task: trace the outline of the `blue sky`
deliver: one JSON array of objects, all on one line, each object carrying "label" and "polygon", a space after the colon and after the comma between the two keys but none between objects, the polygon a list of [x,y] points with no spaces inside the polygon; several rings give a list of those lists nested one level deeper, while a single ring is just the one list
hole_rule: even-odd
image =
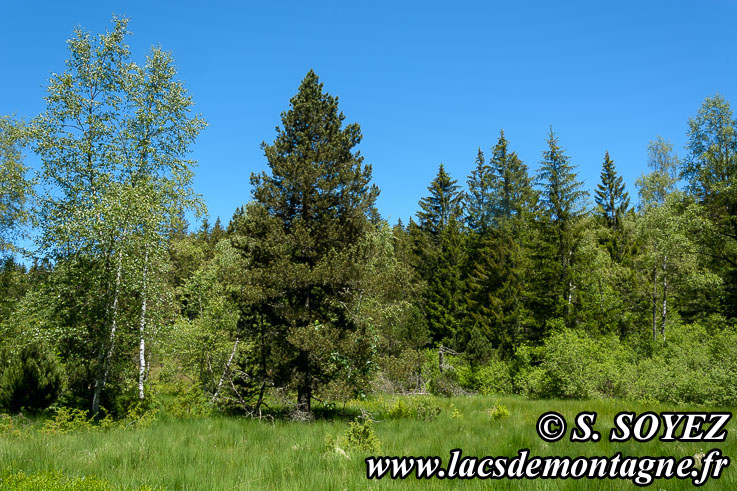
[{"label": "blue sky", "polygon": [[633,194],[635,179],[646,170],[647,143],[658,135],[671,140],[679,154],[684,154],[688,118],[694,116],[705,97],[718,93],[737,104],[737,3],[725,1],[499,2],[115,2],[43,2],[4,0],[0,3],[0,113],[29,118],[41,112],[49,74],[62,71],[67,54],[66,43],[76,25],[97,34],[108,28],[113,13],[131,17],[129,42],[134,60],[141,61],[150,47],[157,44],[172,52],[181,77],[209,125],[193,147],[193,157],[199,161],[194,188],[204,196],[211,217],[220,216],[227,223],[235,208],[250,199],[249,174],[267,168],[259,143],[273,140],[279,117],[307,71],[313,67],[331,94],[337,95],[347,120],[360,123],[364,137],[360,150],[374,170],[374,180],[380,188],[379,209],[392,223],[413,215],[441,161],[453,177],[464,183],[473,166],[478,146],[488,152],[502,127],[513,148],[532,170],[536,169],[551,124],[589,191],[597,185],[604,152],[608,150]]}]

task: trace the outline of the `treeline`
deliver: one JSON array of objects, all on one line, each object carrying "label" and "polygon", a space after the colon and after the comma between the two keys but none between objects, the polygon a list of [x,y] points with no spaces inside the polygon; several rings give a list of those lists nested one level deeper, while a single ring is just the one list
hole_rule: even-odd
[{"label": "treeline", "polygon": [[[302,81],[271,143],[262,143],[269,171],[251,175],[252,199],[225,224],[203,220],[197,231],[189,232],[185,212],[204,213],[204,204],[191,188],[194,164],[186,155],[206,122],[197,114],[168,53],[154,48],[141,66],[133,62],[125,42],[127,19],[113,19],[113,30],[97,37],[78,29],[71,40],[65,73],[51,77],[44,113],[27,122],[0,118],[0,247],[6,253],[0,275],[0,409],[43,409],[54,403],[122,414],[134,404],[154,404],[164,393],[175,393],[180,412],[215,406],[255,413],[274,401],[289,402],[295,416],[308,417],[316,400],[328,404],[364,395],[373,390],[450,394],[470,391],[520,393],[535,397],[615,397],[717,404],[737,404],[737,197],[737,125],[726,99],[708,97],[689,123],[686,157],[678,158],[668,142],[658,137],[649,145],[646,171],[637,182],[638,197],[630,197],[609,153],[603,150],[601,181],[590,197],[552,127],[535,173],[517,156],[503,132],[488,150],[479,150],[465,189],[440,166],[414,218],[390,226],[374,207],[379,190],[371,181],[371,168],[355,148],[363,138],[358,123],[345,124],[337,99],[326,92],[312,70]],[[30,179],[22,160],[26,149],[38,154],[43,168]],[[21,249],[22,231],[35,226],[36,252]],[[13,257],[22,252],[33,259],[29,269]]]}]

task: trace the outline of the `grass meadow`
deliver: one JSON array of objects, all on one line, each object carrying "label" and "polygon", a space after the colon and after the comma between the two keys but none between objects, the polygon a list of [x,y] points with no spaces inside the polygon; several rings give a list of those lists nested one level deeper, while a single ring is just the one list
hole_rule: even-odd
[{"label": "grass meadow", "polygon": [[[341,411],[319,411],[315,422],[291,422],[281,419],[257,420],[231,416],[218,416],[178,419],[161,412],[149,427],[82,429],[64,434],[48,434],[40,431],[41,421],[35,421],[31,430],[0,434],[0,489],[45,489],[51,487],[65,489],[251,489],[320,490],[389,489],[635,489],[631,481],[543,480],[488,481],[484,480],[417,480],[414,476],[403,481],[367,480],[364,458],[373,453],[354,449],[338,450],[326,442],[339,440],[349,427],[349,422],[362,408],[370,412],[375,420],[373,427],[381,446],[378,455],[440,456],[446,466],[450,449],[459,448],[468,456],[515,456],[520,448],[529,448],[531,455],[610,456],[620,451],[625,456],[689,456],[718,447],[729,457],[737,455],[734,420],[728,424],[729,437],[722,443],[646,442],[610,443],[607,436],[618,411],[681,411],[706,409],[612,401],[532,401],[517,397],[495,397],[475,396],[454,398],[382,396],[349,404]],[[600,442],[571,443],[567,436],[558,442],[546,443],[536,435],[535,426],[540,414],[552,410],[562,413],[570,425],[581,410],[598,412],[595,429],[603,434]],[[411,405],[419,400],[442,409],[432,422],[413,417],[392,417],[391,408],[396,408],[400,399]],[[703,489],[737,489],[737,470],[729,466],[718,481],[709,480]],[[651,489],[692,489],[692,482],[672,480],[655,480]],[[489,410],[498,402],[509,409],[509,416],[495,419]]]}]

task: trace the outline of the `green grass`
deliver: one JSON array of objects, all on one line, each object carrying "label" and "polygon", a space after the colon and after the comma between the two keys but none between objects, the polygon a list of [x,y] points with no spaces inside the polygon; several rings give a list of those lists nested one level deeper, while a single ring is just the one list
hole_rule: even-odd
[{"label": "green grass", "polygon": [[[0,435],[0,477],[0,488],[24,487],[17,475],[30,476],[45,473],[110,483],[114,488],[215,489],[402,489],[409,486],[418,489],[458,488],[529,489],[631,489],[635,487],[630,481],[538,480],[532,481],[437,480],[369,481],[365,478],[365,452],[347,449],[349,458],[326,448],[326,437],[340,438],[348,428],[349,416],[320,419],[312,423],[270,422],[223,416],[195,419],[176,419],[163,415],[147,428],[76,431],[68,434],[50,435],[34,430],[24,435]],[[607,437],[616,413],[623,410],[635,411],[706,410],[692,407],[653,406],[617,401],[531,401],[516,397],[497,398],[511,412],[509,416],[494,420],[489,411],[497,397],[475,397],[444,399],[427,397],[427,401],[442,407],[442,412],[431,422],[410,418],[390,418],[386,411],[398,397],[385,396],[360,403],[348,404],[347,413],[354,414],[361,408],[368,409],[378,421],[373,425],[381,444],[381,455],[440,456],[446,465],[450,449],[459,448],[468,456],[514,456],[520,448],[529,448],[532,455],[609,456],[621,451],[624,456],[672,455],[678,458],[719,447],[726,456],[737,456],[734,434],[737,430],[733,421],[728,426],[730,434],[725,443],[638,442],[610,443]],[[602,433],[602,441],[594,443],[571,443],[567,437],[556,443],[545,443],[535,433],[535,424],[540,414],[552,410],[559,411],[572,424],[577,412],[596,411],[599,416],[595,428]],[[737,470],[729,466],[718,481],[708,481],[705,489],[737,489]],[[651,485],[652,489],[690,489],[691,481],[661,480]],[[41,485],[28,486],[32,489],[46,489]]]}]

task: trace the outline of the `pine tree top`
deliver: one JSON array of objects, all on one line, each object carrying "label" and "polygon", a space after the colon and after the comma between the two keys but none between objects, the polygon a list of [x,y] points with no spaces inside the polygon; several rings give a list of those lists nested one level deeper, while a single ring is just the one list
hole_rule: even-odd
[{"label": "pine tree top", "polygon": [[254,199],[266,208],[269,213],[283,220],[288,228],[295,219],[304,222],[318,222],[324,219],[344,220],[348,218],[368,217],[375,214],[374,204],[379,192],[378,187],[370,183],[372,170],[371,166],[363,163],[363,158],[355,147],[363,139],[358,123],[343,125],[345,117],[338,109],[338,98],[323,91],[323,84],[311,69],[301,83],[297,93],[290,101],[290,109],[281,114],[282,126],[276,128],[277,135],[272,145],[263,142],[262,146],[271,171],[269,176],[265,172],[251,176]]}]

